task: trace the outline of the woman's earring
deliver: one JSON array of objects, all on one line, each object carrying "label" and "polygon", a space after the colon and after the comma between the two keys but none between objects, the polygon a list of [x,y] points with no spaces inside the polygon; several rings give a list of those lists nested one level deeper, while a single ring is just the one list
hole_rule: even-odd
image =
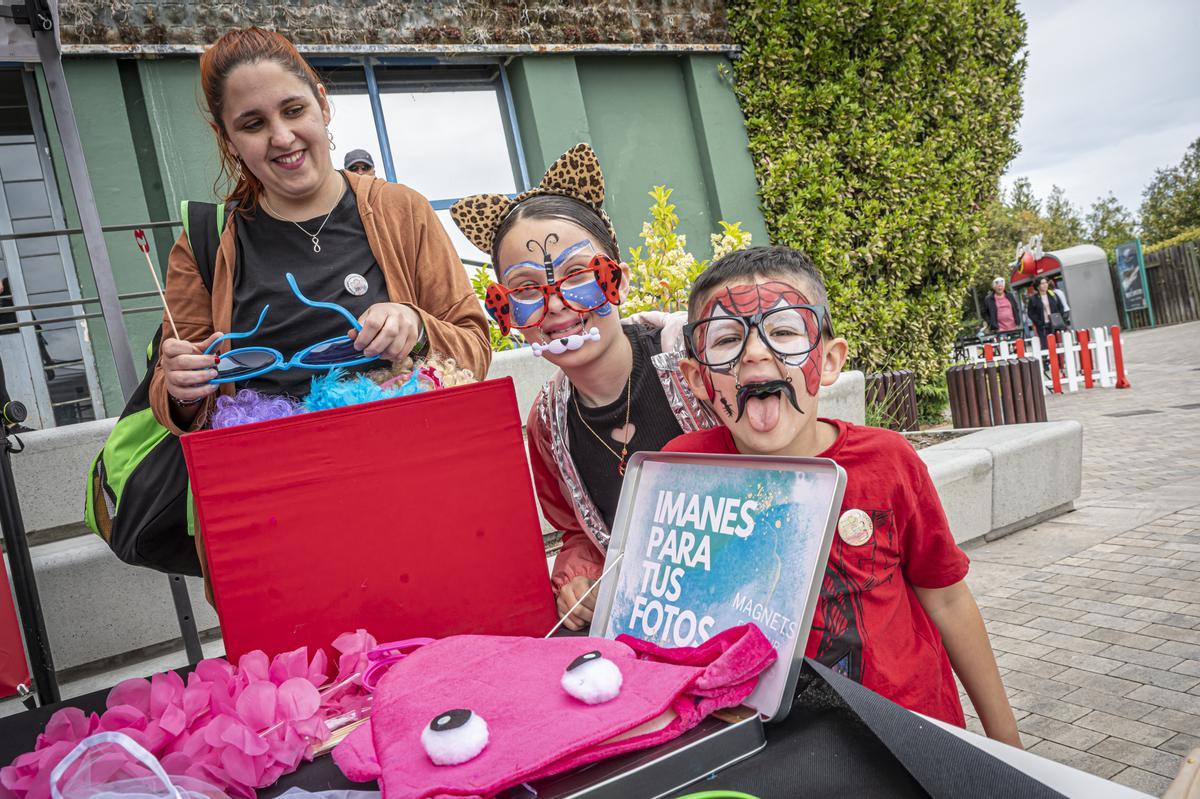
[{"label": "woman's earring", "polygon": [[335,145],[332,132],[327,128],[326,131],[327,137],[329,141],[329,147],[331,151],[335,150]]}]

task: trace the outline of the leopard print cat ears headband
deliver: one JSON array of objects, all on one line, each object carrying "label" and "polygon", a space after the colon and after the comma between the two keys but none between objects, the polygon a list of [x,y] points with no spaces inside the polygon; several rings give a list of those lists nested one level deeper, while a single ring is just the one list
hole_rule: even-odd
[{"label": "leopard print cat ears headband", "polygon": [[459,230],[482,252],[491,253],[496,230],[512,210],[523,201],[537,195],[560,195],[581,201],[598,214],[615,242],[617,236],[611,220],[602,207],[605,198],[604,179],[596,154],[589,144],[580,143],[571,148],[551,165],[538,185],[512,198],[503,194],[482,194],[465,197],[451,206],[450,213]]}]

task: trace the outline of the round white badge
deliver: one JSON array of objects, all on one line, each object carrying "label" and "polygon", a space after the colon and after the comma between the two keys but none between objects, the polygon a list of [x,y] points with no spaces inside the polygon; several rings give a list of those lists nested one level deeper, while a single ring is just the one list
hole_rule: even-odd
[{"label": "round white badge", "polygon": [[367,280],[361,275],[356,273],[349,273],[344,280],[344,288],[351,294],[355,296],[362,296],[367,292],[368,286]]},{"label": "round white badge", "polygon": [[852,546],[859,546],[869,541],[873,534],[873,523],[869,514],[859,509],[850,509],[843,513],[838,522],[838,532],[843,541]]}]

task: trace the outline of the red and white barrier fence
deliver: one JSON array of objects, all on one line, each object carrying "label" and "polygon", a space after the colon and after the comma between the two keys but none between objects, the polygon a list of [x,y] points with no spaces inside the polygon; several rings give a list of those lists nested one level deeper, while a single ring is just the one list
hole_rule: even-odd
[{"label": "red and white barrier fence", "polygon": [[969,361],[975,363],[1011,360],[1029,355],[1047,361],[1049,367],[1043,374],[1043,392],[1063,393],[1064,387],[1072,393],[1081,388],[1090,389],[1097,385],[1106,388],[1130,388],[1125,374],[1119,326],[1062,331],[1049,338],[1045,352],[1038,338],[1008,340],[980,345],[972,345],[966,348]]}]

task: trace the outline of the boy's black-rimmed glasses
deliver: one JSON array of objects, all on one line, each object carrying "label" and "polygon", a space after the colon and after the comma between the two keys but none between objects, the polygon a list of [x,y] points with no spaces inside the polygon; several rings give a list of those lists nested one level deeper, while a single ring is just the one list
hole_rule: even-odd
[{"label": "boy's black-rimmed glasses", "polygon": [[706,318],[688,324],[683,327],[687,355],[708,367],[721,367],[733,363],[742,357],[751,328],[755,329],[766,346],[782,360],[790,363],[805,355],[818,345],[822,330],[832,339],[834,332],[827,308],[822,305],[792,305],[778,307],[762,313],[741,316],[725,315]]}]

